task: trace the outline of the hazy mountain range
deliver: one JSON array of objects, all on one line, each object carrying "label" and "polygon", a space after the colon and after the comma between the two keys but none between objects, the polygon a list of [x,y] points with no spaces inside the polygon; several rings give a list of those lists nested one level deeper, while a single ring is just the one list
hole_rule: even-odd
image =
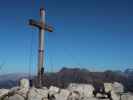
[{"label": "hazy mountain range", "polygon": [[[103,83],[106,82],[115,82],[113,81],[121,82],[124,86],[126,91],[132,91],[133,93],[133,89],[130,87],[133,87],[133,69],[126,69],[124,72],[120,71],[112,71],[110,70],[102,72],[90,72],[89,70],[76,68],[62,68],[59,72],[55,73],[48,73],[43,76],[45,76],[44,79],[43,83],[45,86],[49,86],[52,85],[57,86],[63,88],[68,87],[66,86],[70,83],[87,83],[95,85],[93,86],[98,86],[98,85]],[[10,88],[14,86],[18,85],[20,79],[23,78],[29,78],[29,76],[30,75],[21,73],[22,74],[14,74],[0,75],[0,88]],[[32,78],[34,78],[33,75]]]}]

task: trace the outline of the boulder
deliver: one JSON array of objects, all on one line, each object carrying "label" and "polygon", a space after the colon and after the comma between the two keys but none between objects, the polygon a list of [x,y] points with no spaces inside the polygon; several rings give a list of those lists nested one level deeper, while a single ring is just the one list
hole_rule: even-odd
[{"label": "boulder", "polygon": [[96,97],[101,98],[103,97],[103,94],[99,93],[97,93]]},{"label": "boulder", "polygon": [[133,100],[133,94],[130,94],[129,93],[128,98],[127,100]]},{"label": "boulder", "polygon": [[29,91],[28,96],[28,100],[47,100],[48,95],[48,91],[46,91],[42,89],[31,88]]},{"label": "boulder", "polygon": [[7,95],[9,91],[8,89],[0,89],[0,99],[5,95]]},{"label": "boulder", "polygon": [[67,100],[70,93],[67,89],[61,89],[59,94],[56,94],[55,96],[56,100]]},{"label": "boulder", "polygon": [[[129,95],[127,94],[122,94],[121,96],[121,100],[129,100]],[[132,98],[131,100],[133,100]]]},{"label": "boulder", "polygon": [[112,100],[120,100],[120,96],[118,95],[113,91],[111,91],[111,96]]},{"label": "boulder", "polygon": [[48,96],[48,90],[38,89],[36,89],[37,94],[42,96],[43,98],[47,98]]},{"label": "boulder", "polygon": [[15,92],[19,90],[21,88],[19,87],[14,87],[12,88],[11,88],[9,92]]},{"label": "boulder", "polygon": [[8,96],[3,97],[5,98],[0,99],[1,100],[8,100]]},{"label": "boulder", "polygon": [[81,97],[79,92],[77,91],[72,91],[69,95],[67,100],[81,100]]},{"label": "boulder", "polygon": [[43,90],[48,90],[48,88],[46,87],[42,87]]},{"label": "boulder", "polygon": [[20,86],[19,87],[15,87],[10,90],[10,93],[12,94],[15,93],[13,94],[18,94],[24,97],[25,99],[27,97],[27,93],[28,93],[30,87],[29,82],[29,80],[27,79],[24,79],[20,80]]},{"label": "boulder", "polygon": [[57,87],[51,86],[49,89],[49,95],[54,95],[58,93],[59,93],[60,89]]},{"label": "boulder", "polygon": [[88,84],[77,84],[73,83],[69,85],[68,88],[69,91],[78,91],[82,97],[92,97],[93,95],[94,87],[92,85]]},{"label": "boulder", "polygon": [[121,96],[121,100],[133,100],[133,94],[129,93],[122,93]]},{"label": "boulder", "polygon": [[26,100],[20,95],[16,94],[12,96],[11,95],[8,99],[7,97],[6,100]]},{"label": "boulder", "polygon": [[[98,100],[100,99],[92,97],[86,98],[86,97],[80,100]],[[109,100],[107,99],[101,99],[104,100]]]},{"label": "boulder", "polygon": [[20,82],[20,88],[29,88],[30,86],[29,80],[27,79],[21,79]]},{"label": "boulder", "polygon": [[113,91],[112,90],[112,83],[104,83],[104,88],[106,93]]},{"label": "boulder", "polygon": [[124,92],[124,87],[121,83],[115,82],[112,84],[113,90],[115,93],[120,93]]},{"label": "boulder", "polygon": [[14,93],[16,93],[24,97],[25,99],[27,96],[27,94],[29,90],[28,88],[23,88],[18,90]]}]

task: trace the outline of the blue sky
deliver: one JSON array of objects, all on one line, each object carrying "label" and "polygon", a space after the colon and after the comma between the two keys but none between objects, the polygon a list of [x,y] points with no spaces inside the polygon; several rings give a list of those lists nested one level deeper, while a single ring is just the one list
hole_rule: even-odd
[{"label": "blue sky", "polygon": [[[100,71],[108,69],[118,70],[122,70],[133,66],[133,9],[132,4],[133,6],[133,0],[45,0],[46,13],[46,17],[47,21],[50,25],[53,25],[55,29],[53,33],[46,33],[46,65],[45,71],[56,71],[60,69],[64,66],[73,67],[85,68],[93,70],[100,70]],[[39,9],[41,4],[41,0],[0,0],[0,23],[1,21],[0,28],[0,63],[5,63],[0,73],[26,72],[28,72],[29,70],[30,43],[33,36],[32,55],[33,55],[31,64],[32,66],[31,71],[34,73],[36,69],[37,61],[38,33],[38,29],[32,29],[27,25],[28,19],[33,18],[39,21]]]}]

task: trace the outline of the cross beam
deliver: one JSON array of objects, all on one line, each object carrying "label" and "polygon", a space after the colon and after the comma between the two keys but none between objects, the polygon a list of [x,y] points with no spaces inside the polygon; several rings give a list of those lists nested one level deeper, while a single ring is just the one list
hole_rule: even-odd
[{"label": "cross beam", "polygon": [[45,45],[44,47],[45,43],[44,44],[45,40],[45,37],[44,39],[45,35],[45,31],[52,32],[53,32],[53,28],[52,27],[45,24],[45,11],[42,7],[42,9],[40,9],[40,18],[41,16],[40,21],[35,21],[37,20],[31,19],[29,21],[29,25],[36,27],[39,29],[39,40],[38,55],[38,70],[37,75],[38,73],[37,77],[37,81],[38,87],[42,87],[43,74],[44,70],[44,64],[43,66],[44,60],[44,51]]},{"label": "cross beam", "polygon": [[53,32],[53,27],[48,25],[44,25],[43,23],[39,22],[35,21],[37,20],[31,19],[29,21],[29,25],[36,27],[40,29],[43,29],[49,32]]}]

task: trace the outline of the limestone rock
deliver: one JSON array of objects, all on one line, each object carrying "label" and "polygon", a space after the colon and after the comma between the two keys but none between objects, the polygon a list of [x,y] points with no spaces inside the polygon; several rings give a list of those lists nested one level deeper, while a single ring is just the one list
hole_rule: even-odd
[{"label": "limestone rock", "polygon": [[81,98],[80,93],[76,91],[74,91],[70,93],[67,100],[80,100]]},{"label": "limestone rock", "polygon": [[42,87],[43,90],[48,90],[48,88],[46,87]]},{"label": "limestone rock", "polygon": [[[0,89],[0,100],[1,100],[2,97],[2,100],[100,100],[94,97],[93,96],[94,87],[92,85],[88,84],[77,84],[73,83],[69,85],[67,89],[61,89],[57,87],[52,86],[48,89],[45,87],[40,88],[42,89],[38,89],[34,87],[30,88],[29,85],[29,81],[26,79],[22,79],[20,82],[20,87],[16,87],[9,89],[11,90],[4,89]],[[111,96],[112,100],[120,100],[120,94],[122,94],[121,99],[122,100],[133,100],[133,94],[125,93],[121,93],[125,90],[124,89],[123,85],[117,82],[112,83],[114,84],[110,83],[104,83],[105,92],[107,93],[111,93]],[[101,98],[105,95],[107,96],[105,93],[104,95],[99,93],[98,92],[97,97]],[[107,98],[103,99],[101,100],[110,100]]]},{"label": "limestone rock", "polygon": [[15,92],[16,93],[26,98],[27,96],[27,94],[29,90],[28,88],[23,88]]},{"label": "limestone rock", "polygon": [[25,100],[23,97],[17,94],[16,94],[12,96],[11,96],[7,99],[5,100]]},{"label": "limestone rock", "polygon": [[120,100],[120,96],[119,96],[113,91],[111,91],[111,96],[112,100]]},{"label": "limestone rock", "polygon": [[106,93],[110,92],[111,90],[112,92],[112,83],[104,83],[104,88]]},{"label": "limestone rock", "polygon": [[58,93],[59,93],[60,89],[57,87],[51,86],[49,89],[49,93],[50,95],[54,95]]},{"label": "limestone rock", "polygon": [[100,98],[104,96],[100,93],[97,93],[96,97]]},{"label": "limestone rock", "polygon": [[88,84],[73,84],[75,83],[71,84],[68,86],[68,90],[73,91],[78,91],[79,92],[81,96],[86,97],[92,97],[93,95],[94,87],[92,85]]},{"label": "limestone rock", "polygon": [[[2,98],[2,100],[8,100],[8,96],[4,96],[6,97]],[[0,100],[1,100],[1,99],[0,98]]]},{"label": "limestone rock", "polygon": [[4,95],[8,94],[9,90],[7,89],[0,89],[0,97],[1,99]]},{"label": "limestone rock", "polygon": [[115,82],[111,85],[113,86],[113,91],[116,93],[120,93],[124,92],[124,88],[122,84],[117,82]]},{"label": "limestone rock", "polygon": [[133,100],[133,93],[131,96],[129,93],[128,98],[128,100]]},{"label": "limestone rock", "polygon": [[36,89],[37,94],[42,96],[43,98],[47,98],[48,96],[48,90],[38,89]]},{"label": "limestone rock", "polygon": [[20,81],[20,88],[29,88],[30,87],[29,80],[27,79],[23,79],[21,80]]},{"label": "limestone rock", "polygon": [[46,91],[42,89],[31,88],[29,91],[28,96],[28,100],[46,100],[48,96],[48,91]]},{"label": "limestone rock", "polygon": [[[127,94],[122,94],[121,96],[121,100],[129,100],[129,95]],[[133,100],[132,98],[131,100]]]},{"label": "limestone rock", "polygon": [[61,89],[59,94],[56,94],[55,96],[56,100],[67,100],[70,93],[67,89]]},{"label": "limestone rock", "polygon": [[121,100],[133,100],[133,94],[129,93],[122,93],[121,98]]},{"label": "limestone rock", "polygon": [[19,90],[21,88],[19,87],[14,87],[12,88],[11,88],[9,92],[15,92]]},{"label": "limestone rock", "polygon": [[[99,100],[99,99],[92,97],[85,98],[87,97],[84,98],[80,100]],[[106,100],[104,99],[103,99],[101,100]],[[107,98],[107,100],[108,100],[108,99]]]}]

